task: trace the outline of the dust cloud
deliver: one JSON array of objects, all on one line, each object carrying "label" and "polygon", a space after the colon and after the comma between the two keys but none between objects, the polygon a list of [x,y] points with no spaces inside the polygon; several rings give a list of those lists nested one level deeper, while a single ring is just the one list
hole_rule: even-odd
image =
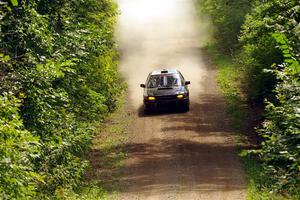
[{"label": "dust cloud", "polygon": [[209,40],[210,29],[206,18],[198,19],[196,7],[192,3],[197,0],[118,0],[121,13],[118,22],[116,35],[121,55],[120,70],[126,79],[129,87],[129,96],[133,109],[137,111],[142,102],[143,89],[139,87],[140,83],[144,83],[147,76],[153,69],[172,68],[180,69],[186,80],[190,80],[191,108],[189,112],[181,113],[166,113],[155,115],[144,115],[140,113],[134,116],[134,121],[130,126],[127,134],[128,140],[126,146],[127,158],[124,162],[124,166],[118,173],[120,177],[120,192],[117,199],[124,200],[141,199],[145,200],[172,199],[245,199],[244,174],[237,156],[232,131],[229,127],[225,100],[219,92],[215,78],[216,70],[206,62],[201,49]]},{"label": "dust cloud", "polygon": [[209,23],[205,17],[201,22],[197,16],[196,8],[193,4],[193,1],[181,0],[118,0],[118,2],[121,14],[118,20],[116,35],[121,56],[120,67],[120,71],[127,81],[130,95],[129,94],[130,101],[137,109],[142,103],[142,99],[143,89],[139,87],[140,83],[144,83],[148,74],[153,70],[167,68],[179,69],[187,80],[191,80],[190,91],[192,100],[205,89],[201,85],[201,81],[205,80],[207,71],[201,55],[201,47],[207,43],[209,39]]}]

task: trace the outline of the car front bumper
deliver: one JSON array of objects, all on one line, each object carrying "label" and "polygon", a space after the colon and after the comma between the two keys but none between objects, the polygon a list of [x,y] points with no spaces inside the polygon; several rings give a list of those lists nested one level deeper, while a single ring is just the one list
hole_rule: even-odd
[{"label": "car front bumper", "polygon": [[182,99],[173,99],[155,100],[144,100],[144,105],[146,109],[161,109],[165,108],[188,107],[190,102],[189,99],[189,97],[186,97]]}]

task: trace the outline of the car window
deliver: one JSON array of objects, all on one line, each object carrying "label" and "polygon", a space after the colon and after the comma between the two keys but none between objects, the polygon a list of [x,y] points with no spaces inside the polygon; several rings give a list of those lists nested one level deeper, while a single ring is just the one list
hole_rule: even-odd
[{"label": "car window", "polygon": [[182,86],[182,81],[179,75],[177,74],[162,74],[160,75],[151,75],[148,81],[147,87],[149,88],[164,87],[169,87]]}]

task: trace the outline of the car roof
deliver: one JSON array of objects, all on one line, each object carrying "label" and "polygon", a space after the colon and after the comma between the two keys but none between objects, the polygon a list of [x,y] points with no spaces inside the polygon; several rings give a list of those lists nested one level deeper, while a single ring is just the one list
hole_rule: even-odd
[{"label": "car roof", "polygon": [[180,72],[178,70],[174,69],[158,69],[160,70],[155,70],[150,73],[150,75],[154,75],[167,74],[177,74]]}]

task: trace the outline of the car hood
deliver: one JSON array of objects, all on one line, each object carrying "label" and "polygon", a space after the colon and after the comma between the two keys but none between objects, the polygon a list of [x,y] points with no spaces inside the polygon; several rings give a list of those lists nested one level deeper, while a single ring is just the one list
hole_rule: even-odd
[{"label": "car hood", "polygon": [[181,86],[177,87],[169,88],[146,88],[144,94],[146,96],[160,96],[171,95],[175,95],[181,93],[186,93],[188,92],[186,88],[187,87]]}]

